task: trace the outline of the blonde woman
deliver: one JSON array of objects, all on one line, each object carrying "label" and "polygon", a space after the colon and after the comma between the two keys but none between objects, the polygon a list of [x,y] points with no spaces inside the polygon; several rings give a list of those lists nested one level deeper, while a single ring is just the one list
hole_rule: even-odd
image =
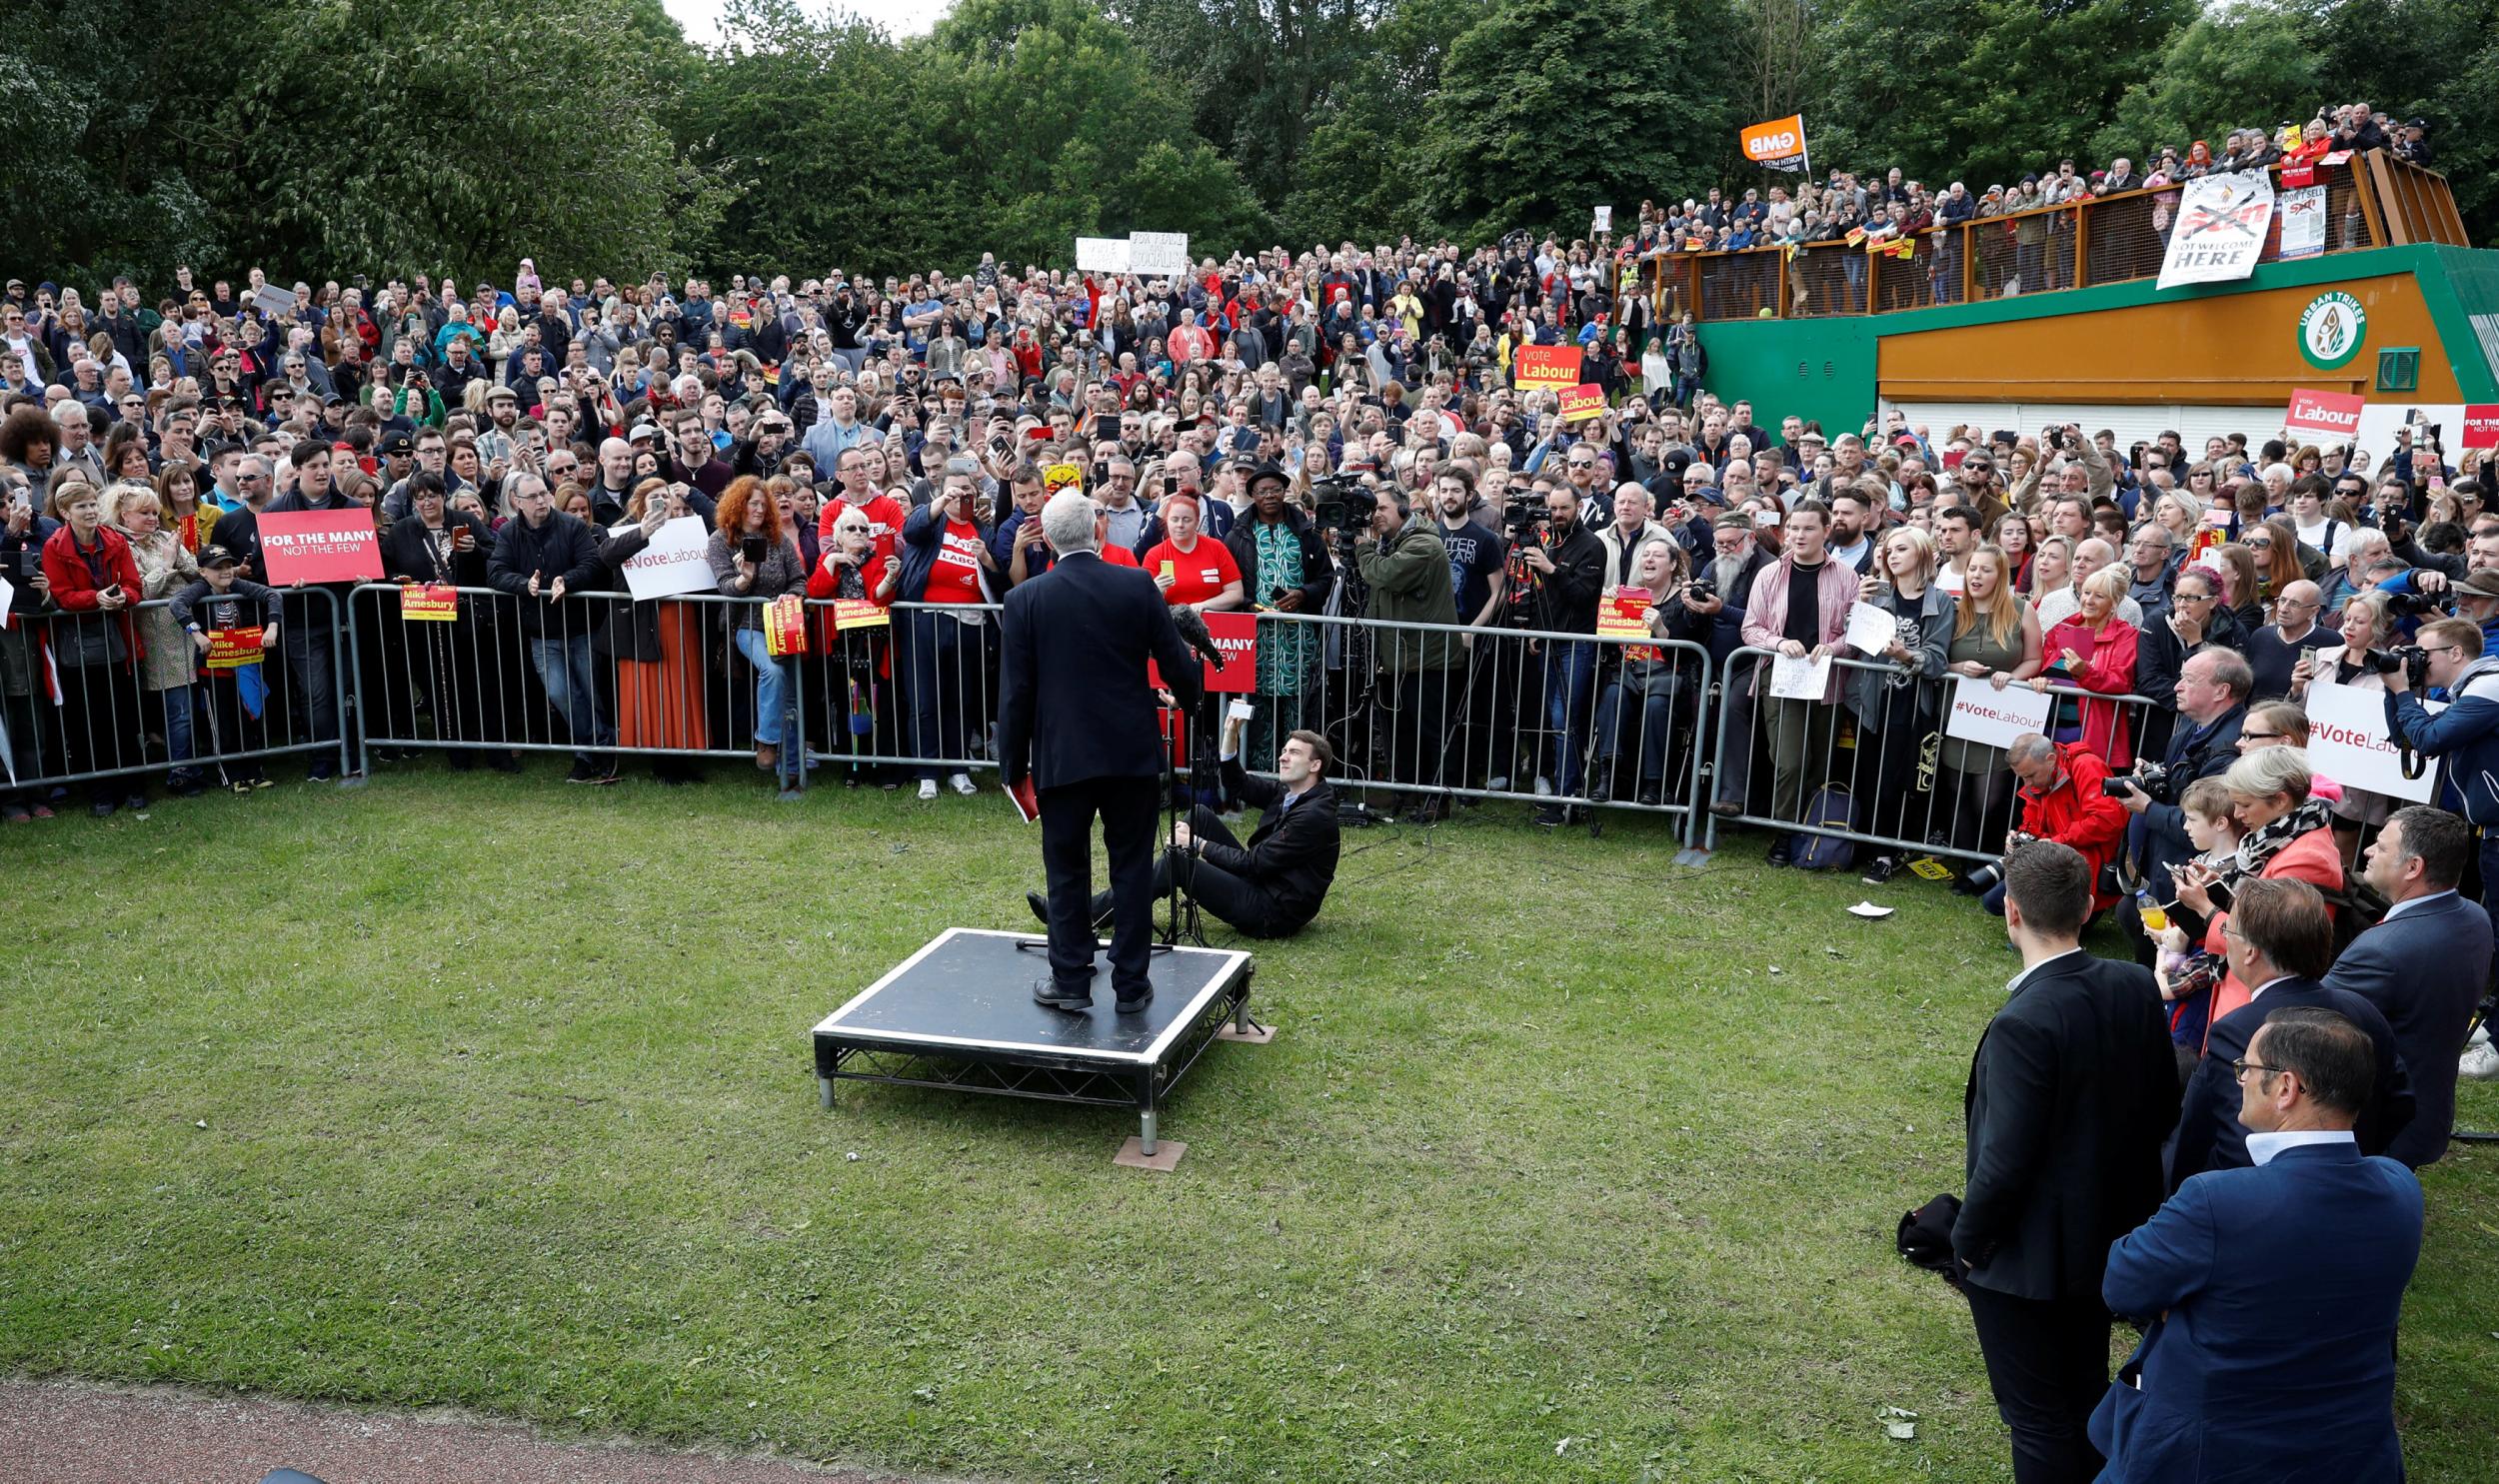
[{"label": "blonde woman", "polygon": [[[2311,652],[2294,668],[2291,698],[2304,703],[2312,686],[2334,684],[2382,697],[2386,683],[2375,663],[2396,639],[2386,595],[2374,591],[2353,595],[2340,607],[2341,646]],[[2396,804],[2387,795],[2347,786],[2332,804],[2337,834],[2348,858],[2358,842],[2363,826],[2382,826]]]},{"label": "blonde woman", "polygon": [[149,704],[148,722],[166,742],[170,759],[175,763],[167,785],[183,796],[197,796],[205,787],[188,763],[194,755],[190,686],[193,682],[192,647],[164,602],[200,576],[192,553],[166,524],[158,495],[148,485],[127,480],[111,487],[107,494],[111,525],[127,542],[142,579],[135,619],[140,645],[139,678]]},{"label": "blonde woman", "polygon": [[[2043,637],[2035,610],[2012,589],[2009,556],[1995,546],[1981,546],[1968,557],[1963,590],[1957,603],[1946,669],[1952,676],[1986,681],[1997,691],[2036,677],[2044,666]],[[1939,744],[1938,761],[1945,772],[1936,785],[1946,791],[1943,806],[1951,811],[1950,840],[1958,848],[1978,848],[1982,841],[2001,839],[2009,824],[2014,781],[2003,749],[1946,736]]]},{"label": "blonde woman", "polygon": [[[1850,670],[1843,698],[1858,722],[1854,789],[1865,827],[1875,835],[1922,839],[1933,826],[1931,788],[1921,801],[1916,784],[1926,739],[1936,731],[1954,615],[1954,597],[1935,584],[1936,552],[1930,536],[1912,526],[1884,532],[1877,543],[1872,572],[1860,582],[1859,601],[1886,612],[1895,628],[1886,645],[1863,658],[1887,664]],[[1887,881],[1903,863],[1899,850],[1887,848],[1875,857],[1867,874],[1870,880]]]}]

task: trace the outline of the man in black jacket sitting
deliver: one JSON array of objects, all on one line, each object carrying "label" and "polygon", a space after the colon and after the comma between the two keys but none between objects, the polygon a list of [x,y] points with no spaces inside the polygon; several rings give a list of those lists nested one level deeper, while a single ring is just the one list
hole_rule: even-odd
[{"label": "man in black jacket sitting", "polygon": [[[1315,917],[1331,884],[1340,851],[1335,796],[1324,775],[1333,762],[1332,749],[1318,733],[1297,729],[1278,748],[1274,781],[1247,773],[1235,749],[1221,761],[1228,792],[1264,811],[1247,843],[1240,841],[1211,809],[1199,805],[1188,821],[1175,825],[1175,840],[1157,861],[1153,883],[1157,895],[1170,892],[1176,872],[1183,890],[1233,928],[1250,937],[1279,938],[1293,934]],[[1095,895],[1090,908],[1098,925],[1113,913],[1112,893]],[[1046,920],[1046,904],[1037,893],[1028,892],[1028,903]]]}]

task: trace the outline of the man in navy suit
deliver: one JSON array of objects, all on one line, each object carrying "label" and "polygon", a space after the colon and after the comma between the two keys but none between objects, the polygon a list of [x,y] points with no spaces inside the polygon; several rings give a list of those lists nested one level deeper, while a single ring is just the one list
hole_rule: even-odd
[{"label": "man in navy suit", "polygon": [[1101,814],[1115,906],[1110,970],[1119,1011],[1136,1011],[1151,999],[1153,839],[1163,743],[1146,670],[1150,655],[1184,707],[1201,691],[1199,663],[1180,637],[1160,589],[1142,571],[1109,566],[1098,555],[1097,503],[1080,492],[1066,489],[1043,507],[1042,531],[1060,560],[1049,572],[1012,589],[1005,605],[1000,746],[1004,779],[1012,790],[1030,774],[1037,790],[1047,882],[1051,974],[1033,986],[1036,1000],[1053,1008],[1081,1013],[1091,1007],[1096,943],[1090,907],[1092,821]]},{"label": "man in navy suit", "polygon": [[2363,1156],[2353,1134],[2355,1118],[2369,1100],[2378,1056],[2365,1030],[2330,1009],[2280,1009],[2258,1029],[2234,1068],[2252,1164],[2190,1178],[2149,1221],[2110,1248],[2102,1296],[2113,1311],[2145,1320],[2142,1340],[2090,1418],[2090,1440],[2108,1459],[2101,1480],[2124,1484],[2211,1479],[2372,1481],[2404,1478],[2393,1410],[2396,1332],[2404,1290],[2417,1262],[2423,1230],[2423,1196],[2415,1175],[2390,1158]]},{"label": "man in navy suit", "polygon": [[2362,1153],[2380,1154],[2413,1118],[2413,1099],[2393,1033],[2384,1016],[2361,995],[2317,982],[2333,963],[2332,924],[2321,895],[2307,882],[2285,878],[2248,880],[2240,885],[2225,928],[2225,957],[2240,981],[2253,987],[2251,1002],[2212,1023],[2202,1058],[2189,1078],[2171,1154],[2169,1188],[2173,1191],[2190,1176],[2206,1170],[2246,1166],[2250,1158],[2231,1066],[2245,1054],[2258,1027],[2278,1011],[2296,1006],[2329,1008],[2359,1026],[2371,1041],[2377,1060],[2368,1098],[2358,1111],[2354,1132]]},{"label": "man in navy suit", "polygon": [[1967,1140],[1965,1196],[1951,1235],[1992,1391],[2010,1432],[2016,1484],[2086,1484],[2100,1465],[2085,1432],[2091,1409],[2106,1388],[2110,1317],[2099,1296],[2108,1244],[2156,1210],[2163,1194],[2160,1147],[2177,1114],[2178,1085],[2165,1016],[2151,972],[2140,965],[2101,960],[2083,951],[2077,938],[2092,905],[2092,869],[2080,853],[2061,843],[2040,840],[2012,853],[2005,867],[2007,933],[2025,963],[1978,1044],[1965,1097]]},{"label": "man in navy suit", "polygon": [[2490,920],[2482,904],[2462,897],[2456,888],[2473,849],[2471,825],[2450,811],[2418,804],[2396,810],[2368,852],[2364,878],[2391,903],[2380,924],[2355,937],[2322,980],[2328,988],[2349,990],[2369,1000],[2388,1020],[2417,1104],[2413,1119],[2387,1146],[2386,1154],[2415,1169],[2441,1158],[2452,1132],[2458,1060],[2473,1010],[2490,974]]}]

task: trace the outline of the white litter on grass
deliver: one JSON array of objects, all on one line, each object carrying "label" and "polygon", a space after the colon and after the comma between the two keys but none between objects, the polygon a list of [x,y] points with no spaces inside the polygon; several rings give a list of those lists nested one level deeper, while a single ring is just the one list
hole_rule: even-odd
[{"label": "white litter on grass", "polygon": [[1851,914],[1862,918],[1877,919],[1891,916],[1896,909],[1862,900],[1846,909]]},{"label": "white litter on grass", "polygon": [[1883,1422],[1887,1435],[1894,1440],[1913,1440],[1916,1434],[1917,1413],[1890,1405],[1879,1409],[1878,1416]]}]

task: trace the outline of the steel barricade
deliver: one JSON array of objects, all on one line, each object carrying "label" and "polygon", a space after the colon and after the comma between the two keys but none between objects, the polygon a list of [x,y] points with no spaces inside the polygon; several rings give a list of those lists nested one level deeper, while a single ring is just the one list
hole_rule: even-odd
[{"label": "steel barricade", "polygon": [[[130,606],[128,628],[101,611],[17,613],[0,633],[0,799],[45,803],[54,791],[82,781],[98,801],[117,801],[151,774],[165,773],[169,786],[253,786],[269,756],[314,757],[317,771],[352,771],[351,737],[339,712],[346,696],[336,594],[319,588],[281,593],[279,614],[267,616],[265,601],[234,596],[236,628],[277,628],[274,643],[253,663],[207,670],[198,642],[173,619],[173,599],[154,599]],[[163,662],[169,648],[184,656],[183,680],[159,686],[151,661]],[[213,622],[204,599],[199,623]]]},{"label": "steel barricade", "polygon": [[881,611],[885,620],[843,630],[840,603],[823,599],[808,604],[811,621],[808,693],[816,702],[804,718],[811,763],[831,767],[847,787],[877,780],[890,788],[911,772],[931,781],[997,768],[1001,606],[896,603]]},{"label": "steel barricade", "polygon": [[1640,641],[1541,631],[1383,622],[1360,617],[1260,613],[1252,723],[1245,740],[1244,762],[1251,771],[1272,772],[1276,747],[1296,726],[1322,734],[1338,756],[1333,782],[1341,794],[1358,800],[1371,791],[1413,799],[1427,815],[1442,815],[1451,799],[1514,799],[1545,805],[1657,811],[1676,818],[1688,843],[1698,805],[1713,666],[1706,648],[1688,641]]},{"label": "steel barricade", "polygon": [[[1943,735],[1955,676],[1924,680],[1891,663],[1832,657],[1840,700],[1788,701],[1767,695],[1771,651],[1746,647],[1727,657],[1716,713],[1705,845],[1715,849],[1720,823],[1742,823],[1780,831],[1842,838],[1888,850],[1984,861],[1999,857],[2003,838],[2018,820],[2016,786],[2001,748]],[[2117,772],[2145,753],[2163,749],[2170,714],[2148,698],[2051,685],[2047,693],[2059,699],[2044,736],[2091,742]],[[1885,677],[1872,723],[1858,716],[1849,699],[1852,677],[1869,671]]]},{"label": "steel barricade", "polygon": [[[562,602],[489,588],[454,588],[450,618],[404,618],[401,583],[361,585],[351,597],[351,631],[361,742],[366,748],[441,749],[463,768],[481,753],[499,764],[514,752],[570,752],[602,771],[619,756],[651,756],[664,778],[680,778],[668,758],[760,757],[766,734],[775,735],[773,770],[786,795],[804,788],[804,747],[792,746],[797,721],[807,715],[804,657],[774,657],[741,616],[761,612],[769,600],[701,592],[643,601],[615,592],[568,593]],[[779,726],[760,725],[777,709]]]}]

